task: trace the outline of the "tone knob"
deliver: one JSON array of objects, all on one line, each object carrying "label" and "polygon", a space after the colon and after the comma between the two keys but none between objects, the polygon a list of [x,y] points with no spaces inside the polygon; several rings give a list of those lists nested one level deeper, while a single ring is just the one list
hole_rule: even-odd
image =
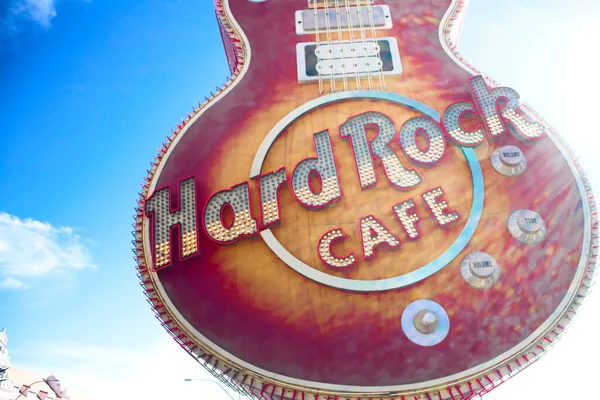
[{"label": "tone knob", "polygon": [[449,333],[450,325],[449,317],[447,313],[441,305],[430,300],[418,300],[409,304],[405,309],[402,315],[401,320],[402,328],[409,340],[418,345],[427,347],[436,345],[442,342]]},{"label": "tone knob", "polygon": [[533,245],[539,243],[545,238],[546,232],[546,226],[544,220],[537,212],[530,210],[518,210],[511,214],[508,220],[508,229],[512,236],[521,243]]},{"label": "tone knob", "polygon": [[482,289],[490,288],[499,280],[500,274],[500,268],[496,260],[490,255],[484,252],[473,252],[466,256],[462,261],[460,265],[460,271],[463,278],[469,285],[475,288]]},{"label": "tone knob", "polygon": [[495,150],[491,156],[491,163],[496,171],[505,176],[517,176],[523,173],[527,166],[526,158],[523,153],[517,146],[509,145]]}]

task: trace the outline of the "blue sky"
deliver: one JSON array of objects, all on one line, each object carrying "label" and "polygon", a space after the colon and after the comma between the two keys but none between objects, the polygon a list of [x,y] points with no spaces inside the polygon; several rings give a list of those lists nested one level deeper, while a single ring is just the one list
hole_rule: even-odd
[{"label": "blue sky", "polygon": [[[41,375],[55,372],[67,385],[91,397],[109,391],[118,399],[135,392],[135,398],[158,399],[176,393],[188,393],[185,398],[228,398],[209,383],[182,383],[184,377],[207,377],[168,337],[153,316],[138,285],[131,253],[131,222],[139,185],[158,147],[179,119],[229,75],[210,0],[133,1],[113,0],[3,0],[0,5],[0,118],[2,122],[0,170],[0,325],[8,329],[12,361]],[[593,119],[598,112],[595,94],[600,92],[597,74],[600,6],[592,0],[577,0],[577,8],[562,1],[472,0],[460,45],[467,58],[497,80],[514,88],[561,132],[580,156],[595,185],[600,178],[600,165],[596,153],[600,142]],[[599,327],[591,311],[599,304],[595,295],[579,323],[544,361],[486,398],[543,398],[529,387],[544,384],[550,399],[573,393],[565,387],[570,382],[594,378],[586,367],[585,354],[600,356],[600,352],[588,344]],[[556,373],[569,364],[567,379]],[[203,393],[206,397],[188,395],[191,390]],[[156,383],[157,369],[165,375]]]}]

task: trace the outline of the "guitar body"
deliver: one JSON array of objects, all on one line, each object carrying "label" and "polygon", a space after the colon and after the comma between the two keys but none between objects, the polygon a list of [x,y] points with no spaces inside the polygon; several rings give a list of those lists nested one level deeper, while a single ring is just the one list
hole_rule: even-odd
[{"label": "guitar body", "polygon": [[[156,314],[181,345],[215,373],[252,397],[274,399],[380,398],[457,399],[486,391],[538,357],[559,336],[577,308],[577,295],[584,296],[594,265],[594,208],[585,179],[559,137],[523,104],[516,111],[530,124],[544,125],[543,134],[526,136],[505,120],[508,132],[493,138],[475,92],[477,74],[452,54],[465,4],[449,0],[376,0],[372,7],[388,5],[391,28],[362,30],[367,39],[393,38],[399,49],[401,74],[353,74],[299,83],[299,42],[362,42],[360,31],[328,32],[297,34],[296,12],[310,9],[306,0],[217,0],[216,7],[234,77],[184,122],[167,142],[145,182],[137,220],[136,241],[140,276]],[[458,124],[466,132],[486,131],[485,140],[469,144],[453,141],[443,120],[450,105],[461,102],[473,107]],[[436,121],[443,139],[413,128],[414,148],[431,158],[416,161],[399,137],[410,119]],[[498,157],[516,147],[520,160],[498,166]],[[385,140],[378,155],[374,144],[393,126],[393,140]],[[372,168],[360,164],[357,151],[371,152]],[[534,211],[526,221],[538,227],[525,233],[525,213],[517,223],[520,210]],[[158,218],[194,209],[184,220]],[[275,187],[276,197],[267,209],[269,187]],[[468,263],[484,252],[483,264]],[[328,8],[345,12],[345,2]],[[370,145],[360,148],[359,138],[366,137]],[[485,78],[487,90],[492,91],[495,83]],[[506,98],[496,103],[500,114]],[[354,127],[363,124],[365,137]],[[400,204],[411,209],[401,215]]]}]

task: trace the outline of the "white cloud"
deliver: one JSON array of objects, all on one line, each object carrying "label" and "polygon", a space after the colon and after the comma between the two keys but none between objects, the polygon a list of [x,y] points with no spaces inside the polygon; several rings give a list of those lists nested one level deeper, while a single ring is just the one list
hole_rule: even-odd
[{"label": "white cloud", "polygon": [[50,25],[50,20],[56,16],[55,1],[53,0],[19,0],[14,3],[10,11],[15,15],[22,16],[35,22],[43,27],[48,28]]},{"label": "white cloud", "polygon": [[56,15],[55,0],[0,0],[0,53],[9,48],[15,43],[17,38],[20,33],[34,27],[40,27],[47,30],[50,27],[51,21]]},{"label": "white cloud", "polygon": [[28,287],[24,283],[18,280],[11,277],[6,277],[1,281],[0,282],[0,291],[3,290],[20,290],[25,289]]},{"label": "white cloud", "polygon": [[158,341],[152,344],[133,348],[92,345],[80,343],[34,344],[27,346],[27,353],[40,362],[25,366],[19,365],[18,360],[27,354],[13,352],[12,357],[14,365],[37,375],[46,376],[52,373],[61,381],[62,386],[69,386],[69,392],[80,394],[86,399],[101,400],[108,398],[117,400],[134,399],[156,400],[165,399],[208,399],[215,400],[238,399],[236,394],[227,395],[215,382],[200,381],[184,382],[186,378],[215,380],[212,376],[206,371],[170,338],[164,333]]},{"label": "white cloud", "polygon": [[0,276],[6,277],[0,288],[7,285],[11,288],[25,288],[24,284],[16,278],[30,278],[46,276],[50,273],[75,271],[93,266],[88,249],[70,227],[55,227],[50,224],[30,219],[22,219],[0,211]]}]

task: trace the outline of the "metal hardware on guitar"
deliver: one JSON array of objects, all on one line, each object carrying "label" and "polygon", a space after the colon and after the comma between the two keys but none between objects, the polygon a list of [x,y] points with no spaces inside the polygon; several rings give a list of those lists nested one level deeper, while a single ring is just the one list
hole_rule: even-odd
[{"label": "metal hardware on guitar", "polygon": [[[357,6],[347,7],[348,13],[345,7],[332,8],[327,10],[323,9],[317,9],[315,18],[314,9],[296,11],[296,34],[304,34],[315,33],[316,29],[325,30],[328,26],[330,30],[343,31],[353,29],[359,29],[360,25],[360,19],[362,19],[364,28],[389,29],[392,27],[392,21],[389,6],[385,5],[375,5],[371,7],[361,7],[359,12]],[[370,8],[372,15],[372,22],[369,13]],[[338,10],[340,10],[338,20]]]},{"label": "metal hardware on guitar", "polygon": [[[320,7],[342,5],[344,4],[345,0],[308,0],[308,3],[309,7]],[[356,0],[358,4],[359,1],[361,5],[364,5],[373,4],[373,0]]]},{"label": "metal hardware on guitar", "polygon": [[314,42],[301,43],[297,44],[297,57],[298,79],[299,83],[318,81],[319,75],[323,78],[343,79],[345,77],[353,77],[357,74],[361,77],[366,77],[370,74],[375,74],[381,72],[386,75],[400,75],[402,71],[401,59],[396,39],[392,37],[380,38],[376,41],[358,42],[354,43],[347,41],[318,44]]}]

